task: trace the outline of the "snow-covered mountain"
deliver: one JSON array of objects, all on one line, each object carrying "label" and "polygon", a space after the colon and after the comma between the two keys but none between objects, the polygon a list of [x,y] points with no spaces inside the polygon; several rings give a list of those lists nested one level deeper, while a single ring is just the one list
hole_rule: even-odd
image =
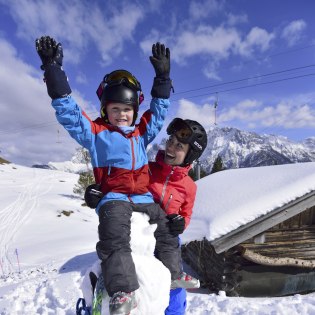
[{"label": "snow-covered mountain", "polygon": [[[228,169],[232,168],[255,167],[259,166],[276,165],[301,162],[308,162],[315,161],[315,137],[309,138],[301,142],[294,142],[285,137],[276,135],[269,135],[265,134],[261,135],[253,132],[242,131],[236,128],[224,127],[223,128],[215,127],[208,131],[208,145],[200,160],[202,166],[206,172],[210,172],[215,159],[220,156],[223,162],[224,167]],[[148,151],[149,159],[153,160],[159,146],[155,145]],[[163,147],[165,143],[164,138],[160,146]]]},{"label": "snow-covered mountain", "polygon": [[[214,127],[208,131],[208,145],[200,160],[202,168],[209,174],[215,160],[220,155],[225,169],[263,166],[315,161],[315,137],[308,138],[301,142],[295,142],[283,136],[266,134],[260,135],[253,132],[242,131],[238,129],[229,127]],[[85,151],[78,147],[71,161],[61,162],[49,162],[48,165],[33,165],[33,167],[64,171],[78,174],[92,169],[92,168],[84,153]],[[160,144],[156,143],[148,147],[148,157],[150,161],[154,160],[158,150],[165,147],[166,138],[163,138]]]},{"label": "snow-covered mountain", "polygon": [[312,155],[315,155],[315,137],[310,137],[312,138],[308,138],[303,141],[303,144],[310,150],[311,150]]},{"label": "snow-covered mountain", "polygon": [[45,165],[34,165],[31,167],[36,168],[55,170],[61,171],[78,174],[90,171],[92,170],[92,167],[90,161],[90,157],[87,150],[83,148],[79,147],[76,150],[76,151],[70,161],[58,162],[54,162],[52,161]]}]

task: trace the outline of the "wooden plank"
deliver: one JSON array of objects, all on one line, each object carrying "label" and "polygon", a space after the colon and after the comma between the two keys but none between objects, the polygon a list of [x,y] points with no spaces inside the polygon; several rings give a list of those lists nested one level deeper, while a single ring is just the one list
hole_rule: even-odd
[{"label": "wooden plank", "polygon": [[315,272],[309,272],[297,273],[293,271],[284,272],[284,267],[272,268],[265,267],[265,268],[259,266],[257,267],[251,267],[238,273],[242,279],[238,288],[237,291],[240,296],[251,297],[261,297],[284,296],[300,293],[301,294],[315,290]]},{"label": "wooden plank", "polygon": [[310,240],[307,242],[304,241],[306,240],[294,240],[290,239],[292,240],[284,241],[277,240],[273,242],[268,242],[261,244],[247,243],[245,242],[240,244],[246,247],[253,247],[262,248],[267,247],[265,248],[272,247],[282,247],[290,249],[291,248],[314,248],[315,250],[315,242],[314,240]]},{"label": "wooden plank", "polygon": [[279,208],[274,210],[268,214],[260,217],[253,221],[240,227],[233,231],[223,236],[212,241],[211,242],[217,253],[221,253],[251,238],[290,218],[305,210],[310,208],[315,205],[315,191],[313,191]]},{"label": "wooden plank", "polygon": [[[300,243],[304,244],[308,244],[305,246],[313,246],[315,242],[315,225],[302,230],[295,230],[297,229],[292,230],[288,229],[289,230],[281,231],[269,230],[259,235],[264,235],[264,242],[259,244],[263,245],[271,244],[286,244],[289,246],[294,243],[298,244]],[[247,245],[250,244],[255,244],[255,238],[251,238],[242,243]]]}]

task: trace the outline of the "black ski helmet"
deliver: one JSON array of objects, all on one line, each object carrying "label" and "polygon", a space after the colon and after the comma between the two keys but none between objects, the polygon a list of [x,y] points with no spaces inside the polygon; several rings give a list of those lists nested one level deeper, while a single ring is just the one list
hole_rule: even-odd
[{"label": "black ski helmet", "polygon": [[191,145],[182,165],[186,165],[190,164],[201,156],[205,149],[207,145],[207,134],[205,130],[202,125],[200,125],[197,121],[186,119],[184,120],[180,118],[174,118],[167,128],[167,135],[175,135],[178,140],[183,143]]},{"label": "black ski helmet", "polygon": [[106,105],[110,103],[121,103],[133,106],[134,111],[134,115],[132,124],[133,126],[136,121],[140,103],[142,102],[144,98],[141,89],[141,85],[139,81],[128,71],[120,69],[122,70],[116,70],[108,74],[106,74],[103,80],[99,86],[96,92],[101,103],[100,110],[102,118],[108,123],[108,119],[106,111]]}]

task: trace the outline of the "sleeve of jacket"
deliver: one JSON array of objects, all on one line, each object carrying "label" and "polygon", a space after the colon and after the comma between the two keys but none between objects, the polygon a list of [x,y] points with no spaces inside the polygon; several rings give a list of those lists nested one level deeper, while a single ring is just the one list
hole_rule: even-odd
[{"label": "sleeve of jacket", "polygon": [[192,214],[192,212],[195,200],[197,188],[196,184],[193,181],[192,184],[188,185],[187,186],[187,193],[185,202],[182,205],[180,209],[179,214],[184,217],[185,221],[185,229],[186,229],[190,222]]},{"label": "sleeve of jacket", "polygon": [[170,104],[169,99],[152,98],[150,105],[150,109],[145,112],[142,116],[139,124],[139,128],[140,132],[144,139],[145,146],[152,142],[162,128],[168,109]]},{"label": "sleeve of jacket", "polygon": [[54,99],[52,102],[52,105],[56,112],[55,114],[58,121],[68,132],[72,138],[74,138],[78,143],[84,147],[89,150],[91,147],[93,134],[92,133],[93,124],[89,117],[82,110],[71,96],[66,96],[68,97]]}]

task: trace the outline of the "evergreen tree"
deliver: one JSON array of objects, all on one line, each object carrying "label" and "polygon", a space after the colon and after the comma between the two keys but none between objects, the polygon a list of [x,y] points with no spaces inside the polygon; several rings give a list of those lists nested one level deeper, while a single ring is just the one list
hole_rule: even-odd
[{"label": "evergreen tree", "polygon": [[[189,171],[188,175],[195,181],[198,179],[197,176],[197,169],[196,165]],[[200,178],[202,178],[208,175],[204,169],[200,166]]]},{"label": "evergreen tree", "polygon": [[82,196],[83,196],[85,191],[87,187],[95,182],[93,173],[91,171],[89,172],[84,172],[80,174],[78,182],[75,185],[73,189],[73,192]]},{"label": "evergreen tree", "polygon": [[94,183],[95,183],[94,175],[92,171],[89,166],[91,161],[91,158],[89,153],[86,149],[82,147],[83,148],[77,148],[76,151],[74,159],[75,161],[86,164],[86,172],[82,172],[79,177],[78,181],[75,185],[73,189],[73,192],[82,196],[83,196],[85,191],[87,187],[88,186]]},{"label": "evergreen tree", "polygon": [[222,158],[219,155],[214,162],[213,166],[210,173],[211,174],[224,170]]},{"label": "evergreen tree", "polygon": [[78,147],[80,148],[76,148],[76,151],[71,161],[74,163],[81,163],[86,165],[87,171],[91,170],[90,169],[91,158],[89,153],[88,150],[82,147]]}]

